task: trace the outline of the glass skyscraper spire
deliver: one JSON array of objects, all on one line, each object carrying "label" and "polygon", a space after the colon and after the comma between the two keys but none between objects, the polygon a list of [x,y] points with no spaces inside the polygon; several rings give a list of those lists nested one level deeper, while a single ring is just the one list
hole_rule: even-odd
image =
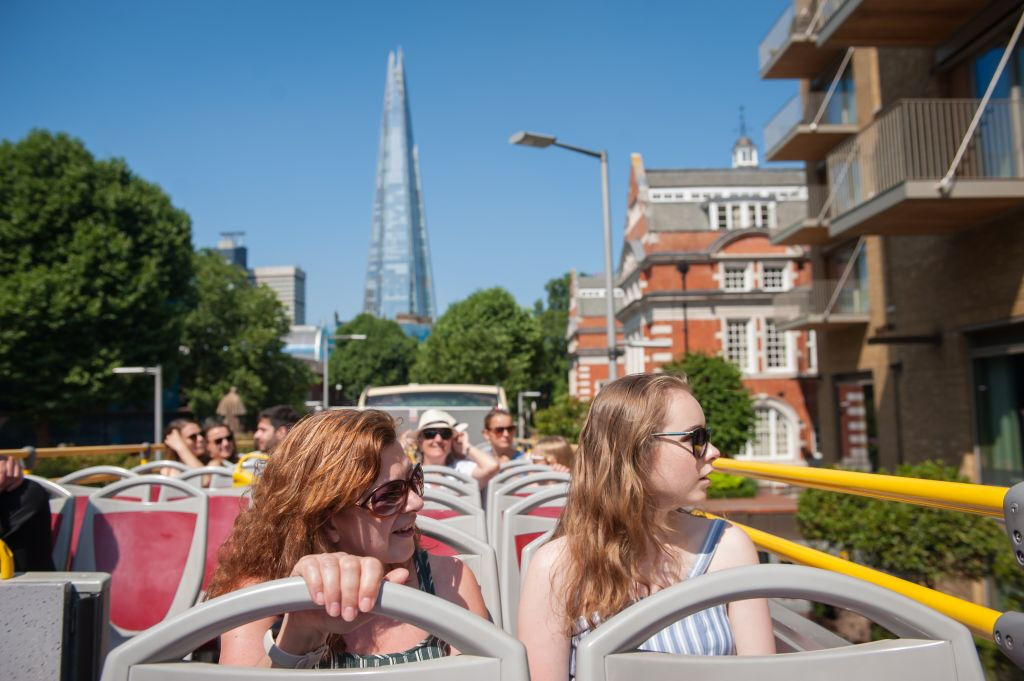
[{"label": "glass skyscraper spire", "polygon": [[[396,319],[413,327],[416,321],[428,324],[435,314],[435,300],[418,162],[418,153],[414,141],[406,86],[402,51],[389,53],[385,96],[382,117],[374,203],[372,217],[372,231],[364,299],[364,311],[381,318]],[[409,317],[428,318],[415,321]]]}]

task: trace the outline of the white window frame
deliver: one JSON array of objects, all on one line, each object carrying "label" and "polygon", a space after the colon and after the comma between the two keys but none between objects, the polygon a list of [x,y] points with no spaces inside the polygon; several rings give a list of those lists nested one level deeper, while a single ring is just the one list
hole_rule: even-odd
[{"label": "white window frame", "polygon": [[764,318],[761,322],[761,342],[763,367],[765,373],[788,373],[794,371],[794,344],[792,331],[776,331],[776,333],[781,335],[783,343],[783,354],[785,365],[778,367],[770,367],[768,360],[768,324],[775,324],[770,320]]},{"label": "white window frame", "polygon": [[[770,261],[761,263],[761,287],[763,291],[780,292],[784,292],[790,290],[791,286],[791,269],[788,262],[779,263],[779,262]],[[781,287],[769,287],[766,283],[766,272],[768,268],[777,266],[782,268],[782,282]]]},{"label": "white window frame", "polygon": [[[720,278],[722,291],[731,292],[747,292],[753,289],[753,282],[752,263],[748,262],[731,262],[727,261],[721,263]],[[727,285],[727,275],[730,269],[737,270],[742,267],[744,271],[744,283],[743,288],[729,288]]]},{"label": "white window frame", "polygon": [[805,338],[806,364],[808,373],[818,373],[817,348],[816,330],[811,329],[806,332]]},{"label": "white window frame", "polygon": [[[757,415],[764,412],[768,412],[768,454],[755,454],[753,440],[746,443],[737,458],[759,461],[780,461],[792,460],[796,458],[796,437],[798,424],[788,417],[785,411],[774,404],[767,402],[755,406],[755,419],[759,419]],[[786,441],[787,451],[780,452],[778,446],[778,425],[780,421],[787,426]],[[755,430],[758,422],[755,420]]]},{"label": "white window frame", "polygon": [[730,323],[744,324],[745,328],[745,342],[746,346],[745,359],[745,365],[736,364],[742,373],[753,373],[756,369],[755,339],[753,331],[754,320],[751,318],[723,318],[722,343],[722,349],[723,355],[728,361],[733,361],[730,355],[729,334],[729,329]]}]

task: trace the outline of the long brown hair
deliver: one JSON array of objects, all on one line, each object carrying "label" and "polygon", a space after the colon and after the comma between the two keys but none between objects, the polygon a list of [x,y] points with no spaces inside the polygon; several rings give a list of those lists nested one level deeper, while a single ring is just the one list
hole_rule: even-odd
[{"label": "long brown hair", "polygon": [[337,512],[356,503],[378,476],[381,463],[381,451],[396,440],[394,420],[387,414],[377,410],[359,411],[348,409],[320,413],[299,422],[276,447],[263,472],[252,487],[252,506],[238,517],[230,536],[218,553],[219,564],[206,594],[212,598],[254,582],[262,582],[288,576],[298,560],[305,555],[336,551],[324,532],[330,517]]},{"label": "long brown hair", "polygon": [[593,401],[581,433],[571,472],[570,491],[555,532],[555,537],[564,537],[565,544],[560,565],[564,582],[565,632],[572,634],[579,617],[592,624],[594,615],[602,620],[624,609],[642,592],[649,592],[654,578],[642,572],[641,564],[651,551],[664,552],[664,544],[659,540],[668,530],[658,518],[653,496],[650,492],[650,461],[654,443],[653,434],[662,428],[672,391],[690,391],[684,379],[666,374],[633,374],[605,385]]}]

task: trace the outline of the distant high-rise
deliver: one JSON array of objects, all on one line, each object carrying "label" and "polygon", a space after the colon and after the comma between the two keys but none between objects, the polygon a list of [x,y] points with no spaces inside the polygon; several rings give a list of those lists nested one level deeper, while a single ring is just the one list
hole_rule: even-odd
[{"label": "distant high-rise", "polygon": [[268,267],[256,267],[251,270],[251,279],[255,285],[265,284],[273,290],[279,301],[284,305],[291,325],[305,325],[305,272],[297,266],[270,266]]},{"label": "distant high-rise", "polygon": [[239,267],[244,270],[247,268],[247,250],[243,242],[245,231],[232,231],[230,232],[221,232],[217,247],[217,251],[224,259],[227,264],[233,265]]},{"label": "distant high-rise", "polygon": [[402,51],[389,53],[386,87],[382,117],[370,246],[363,310],[378,317],[390,319],[415,317],[428,323],[435,315],[435,301],[418,162],[418,153],[414,141],[407,94]]}]

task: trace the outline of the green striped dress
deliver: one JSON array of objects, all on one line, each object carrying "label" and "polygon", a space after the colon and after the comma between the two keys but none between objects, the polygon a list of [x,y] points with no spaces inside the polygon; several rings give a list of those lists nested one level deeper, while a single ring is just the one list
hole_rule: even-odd
[{"label": "green striped dress", "polygon": [[[399,653],[375,654],[362,655],[341,651],[330,651],[319,664],[317,668],[324,669],[381,667],[397,664],[441,658],[450,655],[450,645],[431,634],[414,647]],[[430,569],[428,553],[418,548],[413,558],[420,590],[434,596],[434,586]]]}]

